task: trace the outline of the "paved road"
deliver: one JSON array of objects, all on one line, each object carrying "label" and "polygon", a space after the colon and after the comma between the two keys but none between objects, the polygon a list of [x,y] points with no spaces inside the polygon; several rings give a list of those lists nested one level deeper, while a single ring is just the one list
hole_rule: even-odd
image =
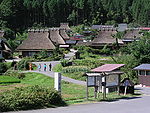
[{"label": "paved road", "polygon": [[[49,62],[34,62],[32,63],[38,66],[40,63],[42,68],[41,67],[41,71],[35,70],[37,71],[26,71],[29,72],[37,72],[43,74],[45,74],[47,76],[54,77],[54,72],[53,71],[49,71],[49,66],[50,62],[52,66],[52,69],[55,65],[61,63],[58,61],[53,61]],[[62,76],[62,80],[73,83],[81,85],[86,85],[86,82],[73,79],[72,79],[68,77]],[[44,64],[48,65],[47,66],[47,71],[44,71]]]},{"label": "paved road", "polygon": [[[149,105],[150,101],[150,88],[139,88],[139,92],[140,91],[145,94],[144,95],[139,97],[126,99],[120,99],[119,101],[109,102],[102,102],[89,104],[73,105],[67,107],[51,108],[38,110],[24,111],[20,111],[15,113],[150,113],[150,109]],[[11,112],[9,113],[13,113],[15,112]]]}]

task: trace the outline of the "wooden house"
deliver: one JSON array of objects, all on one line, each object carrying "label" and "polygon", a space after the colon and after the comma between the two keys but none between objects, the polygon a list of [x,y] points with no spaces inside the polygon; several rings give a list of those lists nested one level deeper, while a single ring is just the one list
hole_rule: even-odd
[{"label": "wooden house", "polygon": [[[48,50],[46,51],[51,52],[54,48],[55,50],[55,46],[51,38],[50,37],[49,29],[42,29],[34,30],[36,29],[31,29],[29,30],[28,31],[28,38],[22,42],[22,44],[17,47],[16,51],[17,51],[21,52],[23,57],[27,56],[31,56],[35,54],[40,51],[44,50]],[[57,41],[58,40],[54,41],[57,42]],[[57,38],[56,36],[55,38]]]},{"label": "wooden house", "polygon": [[139,41],[141,36],[141,34],[139,34],[139,29],[133,29],[125,31],[125,34],[122,40],[124,44],[126,44],[130,43],[134,41]]},{"label": "wooden house", "polygon": [[134,71],[135,69],[138,73],[139,83],[140,84],[143,86],[150,86],[150,64],[142,64],[134,68]]},{"label": "wooden house", "polygon": [[48,29],[32,29],[28,30],[28,38],[25,40],[24,40],[22,44],[17,47],[16,51],[21,52],[21,53],[23,57],[28,56],[32,56],[40,51],[45,50],[47,50],[50,55],[51,51],[55,49],[57,47],[55,46],[64,47],[69,47],[69,45],[66,45],[66,40],[69,40],[70,39],[66,32],[67,31],[63,28],[50,28]]},{"label": "wooden house", "polygon": [[71,31],[71,28],[69,27],[69,23],[60,23],[60,27],[61,29],[65,29],[67,31]]},{"label": "wooden house", "polygon": [[[91,43],[91,45],[89,46],[96,47],[102,47],[106,45],[108,46],[112,46],[115,42],[116,44],[116,39],[112,36],[115,35],[117,32],[115,28],[111,29],[107,28],[109,29],[100,29],[98,34],[97,37],[95,37]],[[119,46],[120,45],[124,44],[123,43],[122,40],[118,39]]]},{"label": "wooden house", "polygon": [[60,34],[60,28],[50,28],[49,31],[51,41],[56,45],[65,44],[65,40],[64,39]]}]

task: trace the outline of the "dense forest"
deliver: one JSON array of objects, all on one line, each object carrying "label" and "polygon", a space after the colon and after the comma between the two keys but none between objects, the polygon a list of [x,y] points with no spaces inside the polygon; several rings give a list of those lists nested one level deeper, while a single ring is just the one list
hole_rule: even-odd
[{"label": "dense forest", "polygon": [[112,24],[126,22],[124,23],[129,23],[136,26],[139,25],[145,26],[149,26],[150,22],[150,0],[0,0],[0,25],[1,29],[8,28],[14,31],[15,32],[21,31],[33,26],[42,26],[46,27],[59,26],[60,21],[61,22],[69,22],[71,26],[72,25],[84,24],[88,25],[95,24]]}]

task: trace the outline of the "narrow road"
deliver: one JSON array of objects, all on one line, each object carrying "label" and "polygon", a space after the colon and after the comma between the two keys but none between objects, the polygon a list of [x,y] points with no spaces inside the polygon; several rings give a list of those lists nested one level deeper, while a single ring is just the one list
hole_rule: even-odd
[{"label": "narrow road", "polygon": [[150,101],[150,88],[139,88],[137,89],[145,95],[143,95],[138,97],[125,99],[120,99],[119,101],[107,102],[100,102],[88,104],[83,104],[73,105],[65,107],[51,108],[36,110],[23,111],[15,112],[8,112],[11,113],[150,113],[150,109],[149,105]]},{"label": "narrow road", "polygon": [[[41,71],[36,70],[34,71],[25,71],[28,72],[35,72],[43,74],[47,76],[49,76],[54,78],[54,72],[53,71],[49,71],[49,65],[51,62],[52,68],[56,65],[60,63],[60,61],[52,61],[48,62],[31,62],[37,66],[40,64],[41,64]],[[86,82],[78,80],[73,79],[68,77],[62,76],[62,80],[73,83],[80,85],[86,85]],[[47,68],[45,72],[44,70],[44,64],[48,65],[47,66]]]}]

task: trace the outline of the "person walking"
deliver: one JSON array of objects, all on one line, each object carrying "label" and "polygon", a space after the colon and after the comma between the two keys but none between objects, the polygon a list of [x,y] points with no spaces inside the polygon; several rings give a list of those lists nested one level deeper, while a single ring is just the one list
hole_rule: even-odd
[{"label": "person walking", "polygon": [[51,68],[52,66],[50,62],[49,67],[49,71],[51,71]]},{"label": "person walking", "polygon": [[45,63],[44,65],[44,70],[45,72],[47,67]]},{"label": "person walking", "polygon": [[41,64],[38,65],[38,70],[41,71]]},{"label": "person walking", "polygon": [[32,63],[29,63],[29,69],[31,72],[32,68]]}]

